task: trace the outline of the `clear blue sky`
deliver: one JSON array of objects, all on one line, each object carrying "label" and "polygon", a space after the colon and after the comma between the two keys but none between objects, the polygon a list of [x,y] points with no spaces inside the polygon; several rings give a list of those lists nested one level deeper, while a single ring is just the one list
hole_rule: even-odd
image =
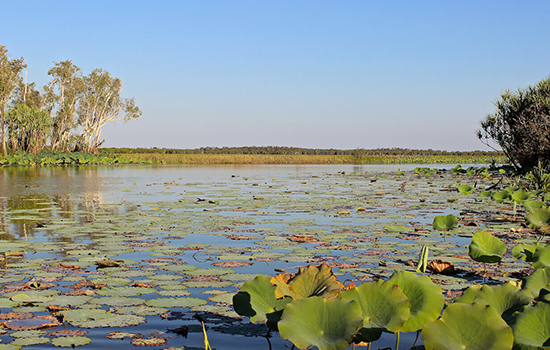
[{"label": "clear blue sky", "polygon": [[28,1],[1,1],[0,44],[7,47],[11,56],[27,58],[29,80],[41,86],[50,81],[47,72],[55,61],[71,59],[87,74],[94,68],[103,68],[124,81],[124,96],[133,97],[143,112],[142,118],[125,123],[119,122],[104,128],[105,146],[194,148],[204,146],[276,145],[320,148],[393,147],[456,150],[488,149],[475,138],[474,133],[484,115],[493,111],[492,103],[503,90],[527,86],[550,74],[550,1],[301,1],[297,0],[249,1]]}]

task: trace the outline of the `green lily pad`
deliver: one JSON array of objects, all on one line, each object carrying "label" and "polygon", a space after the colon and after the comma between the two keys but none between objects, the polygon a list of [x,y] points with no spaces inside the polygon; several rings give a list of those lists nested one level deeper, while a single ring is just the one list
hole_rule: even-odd
[{"label": "green lily pad", "polygon": [[517,190],[511,194],[511,197],[513,201],[519,204],[523,204],[524,202],[530,198],[530,196],[528,192],[521,190]]},{"label": "green lily pad", "polygon": [[537,250],[541,245],[538,243],[535,243],[531,244],[519,244],[515,246],[512,250],[512,254],[515,258],[520,259],[526,262],[534,262],[536,259],[535,255]]},{"label": "green lily pad", "polygon": [[457,191],[464,195],[468,195],[474,192],[475,190],[476,189],[472,186],[467,184],[465,184],[457,187]]},{"label": "green lily pad", "polygon": [[492,197],[493,200],[498,203],[501,203],[509,199],[510,199],[510,195],[508,191],[501,191],[494,193]]},{"label": "green lily pad", "polygon": [[157,293],[154,288],[141,287],[117,287],[115,288],[103,288],[97,291],[96,290],[96,294],[106,296],[115,296],[122,297],[137,296],[145,294]]},{"label": "green lily pad", "polygon": [[282,339],[287,339],[293,342],[298,348],[305,349],[316,345],[320,350],[342,350],[348,347],[363,322],[363,316],[360,308],[358,304],[351,301],[340,299],[327,299],[314,296],[308,298],[295,300],[286,305],[281,319],[278,324],[279,332]]},{"label": "green lily pad", "polygon": [[362,341],[370,342],[378,339],[382,331],[395,332],[400,331],[404,323],[409,319],[410,313],[410,302],[407,296],[403,292],[400,287],[393,283],[381,280],[374,282],[370,282],[364,283],[357,287],[341,292],[338,298],[354,301],[358,303],[362,311],[364,317],[363,324],[363,329],[358,339]]},{"label": "green lily pad", "polygon": [[504,320],[510,320],[512,313],[519,310],[524,306],[527,305],[533,300],[533,296],[528,291],[522,290],[518,287],[510,282],[499,285],[491,286],[486,285],[480,286],[472,286],[465,291],[462,296],[456,298],[454,302],[459,303],[468,303],[477,302],[492,306],[502,316]]},{"label": "green lily pad", "polygon": [[469,256],[474,260],[480,262],[489,263],[493,263],[500,262],[503,256],[507,249],[505,244],[497,238],[491,234],[487,232],[477,232],[472,238],[472,240],[469,246]]},{"label": "green lily pad", "polygon": [[525,219],[529,227],[533,229],[539,229],[546,230],[550,228],[550,211],[547,207],[542,209],[538,209],[534,210],[525,216]]},{"label": "green lily pad", "polygon": [[52,339],[52,343],[54,346],[63,347],[69,347],[73,348],[77,346],[85,345],[91,342],[91,339],[87,337],[79,336],[63,336],[65,337],[60,337]]},{"label": "green lily pad", "polygon": [[100,297],[98,298],[94,298],[90,303],[99,304],[113,306],[132,306],[141,304],[145,303],[145,299],[140,298],[126,297]]},{"label": "green lily pad", "polygon": [[245,316],[250,318],[252,322],[256,322],[263,323],[268,321],[271,316],[276,323],[281,313],[275,314],[283,309],[293,298],[285,297],[278,300],[275,296],[275,291],[276,287],[270,283],[271,276],[258,275],[254,280],[246,282],[234,296],[232,300],[234,309],[239,315]]},{"label": "green lily pad", "polygon": [[536,200],[526,200],[523,204],[525,208],[528,212],[532,212],[535,210],[546,208],[546,204],[544,202]]},{"label": "green lily pad", "polygon": [[550,284],[550,267],[545,267],[543,268],[537,269],[530,275],[526,277],[523,281],[522,288],[526,290],[529,290],[534,297],[538,297],[541,290]]},{"label": "green lily pad", "polygon": [[112,313],[102,309],[76,309],[74,310],[68,310],[64,311],[65,317],[65,321],[76,327],[87,328],[112,327],[123,327],[137,325],[146,321],[145,317],[132,315],[121,315],[114,313]]},{"label": "green lily pad", "polygon": [[137,306],[116,307],[116,312],[120,314],[127,315],[150,316],[159,315],[170,311],[168,308],[156,307],[141,305]]},{"label": "green lily pad", "polygon": [[418,275],[414,273],[406,271],[396,271],[388,281],[393,283],[400,287],[405,295],[407,296],[410,302],[410,316],[407,321],[403,324],[401,332],[410,332],[419,330],[426,324],[435,320],[439,315],[444,306],[444,297],[440,286],[436,284],[426,275]]},{"label": "green lily pad", "polygon": [[432,227],[433,225],[433,229],[438,230],[448,231],[458,226],[458,220],[454,215],[450,214],[449,215],[443,216],[435,216],[433,222]]},{"label": "green lily pad", "polygon": [[476,303],[471,304],[453,303],[448,306],[444,311],[441,318],[425,325],[421,333],[421,337],[427,350],[454,349],[485,350],[492,350],[511,349],[513,345],[514,337],[511,329],[492,306]]},{"label": "green lily pad", "polygon": [[51,339],[44,337],[27,337],[23,338],[18,338],[12,341],[11,345],[24,346],[29,346],[33,345],[49,343]]},{"label": "green lily pad", "polygon": [[181,307],[181,308],[194,306],[206,304],[206,301],[196,298],[179,297],[181,298],[161,298],[151,299],[146,302],[146,305],[150,306],[159,307],[164,307],[168,308],[173,307]]},{"label": "green lily pad", "polygon": [[514,340],[516,344],[523,346],[530,346],[538,349],[550,347],[550,304],[545,302],[539,302],[534,305],[526,307],[523,311],[517,314],[513,327]]},{"label": "green lily pad", "polygon": [[411,231],[411,229],[404,226],[398,225],[385,225],[384,227],[387,231],[392,232],[400,233],[403,232]]}]

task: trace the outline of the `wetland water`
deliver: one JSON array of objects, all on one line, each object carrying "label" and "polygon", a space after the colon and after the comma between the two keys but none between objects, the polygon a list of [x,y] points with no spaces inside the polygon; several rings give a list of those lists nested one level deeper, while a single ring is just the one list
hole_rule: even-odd
[{"label": "wetland water", "polygon": [[[433,255],[468,269],[478,268],[467,259],[467,247],[472,233],[479,231],[484,227],[460,227],[457,233],[444,237],[430,232],[433,216],[477,209],[489,210],[481,199],[438,190],[444,187],[475,180],[458,180],[447,172],[421,177],[411,172],[417,165],[384,166],[254,165],[250,166],[142,166],[19,168],[0,168],[0,252],[24,252],[23,256],[8,256],[0,283],[0,317],[15,325],[7,313],[31,313],[33,317],[50,314],[44,306],[55,305],[75,308],[76,312],[67,312],[64,325],[34,331],[0,330],[0,349],[9,344],[31,348],[55,348],[51,343],[63,334],[51,332],[64,330],[73,335],[82,330],[91,341],[85,349],[135,349],[131,337],[112,339],[105,337],[112,332],[140,333],[142,341],[159,342],[150,349],[181,347],[204,350],[200,320],[204,320],[211,346],[218,349],[269,349],[266,325],[251,325],[248,319],[241,320],[231,309],[231,297],[243,283],[258,274],[276,275],[275,268],[295,272],[298,266],[326,263],[342,280],[352,281],[357,285],[374,277],[388,277],[396,270],[415,270],[405,261],[416,260],[422,244],[430,244]],[[433,276],[448,291],[463,289],[472,281],[461,277]],[[270,340],[273,349],[287,349],[293,345],[274,333]],[[373,344],[373,349],[394,346],[394,335],[387,334]],[[403,334],[400,348],[409,349],[416,334]],[[119,267],[97,268],[96,261],[115,260]],[[525,267],[509,259],[501,267],[510,271]],[[23,292],[32,302],[15,302],[10,298]],[[406,227],[393,232],[386,225]],[[303,241],[303,235],[314,236],[314,240]],[[397,169],[406,170],[405,175],[396,175]],[[494,180],[477,179],[481,185]]]}]

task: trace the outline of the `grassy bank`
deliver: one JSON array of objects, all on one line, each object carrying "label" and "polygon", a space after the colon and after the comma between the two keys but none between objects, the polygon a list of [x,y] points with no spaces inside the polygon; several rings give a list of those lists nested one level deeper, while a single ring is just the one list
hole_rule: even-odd
[{"label": "grassy bank", "polygon": [[166,154],[144,153],[142,154],[122,155],[121,158],[130,158],[135,162],[141,162],[157,164],[193,164],[197,165],[222,164],[488,164],[494,161],[499,164],[506,162],[506,158],[501,156],[497,157],[483,156],[452,156],[448,155],[442,156],[388,155],[376,156],[368,156],[358,157],[346,155],[269,155],[247,154]]}]

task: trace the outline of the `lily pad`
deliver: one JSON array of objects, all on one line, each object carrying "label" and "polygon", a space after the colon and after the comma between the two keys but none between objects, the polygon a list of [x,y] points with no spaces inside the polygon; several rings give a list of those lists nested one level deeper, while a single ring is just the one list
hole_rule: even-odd
[{"label": "lily pad", "polygon": [[526,277],[523,281],[522,288],[526,290],[529,290],[534,297],[538,297],[541,290],[550,284],[550,267],[545,267],[543,268],[537,269],[530,275]]},{"label": "lily pad", "polygon": [[179,297],[181,298],[161,298],[151,299],[146,302],[146,305],[150,306],[171,308],[172,307],[181,307],[181,308],[194,306],[206,304],[206,301],[196,298]]},{"label": "lily pad", "polygon": [[348,347],[356,333],[363,323],[363,316],[360,308],[358,304],[351,301],[340,299],[327,299],[314,296],[308,298],[295,300],[286,305],[281,319],[278,324],[279,331],[281,338],[291,340],[298,348],[305,349],[315,345],[321,350],[342,350]]},{"label": "lily pad", "polygon": [[519,244],[515,246],[512,250],[512,254],[515,258],[520,259],[526,262],[534,262],[536,259],[535,255],[537,250],[541,245],[538,243],[535,243],[531,244]]},{"label": "lily pad", "polygon": [[472,238],[472,240],[469,246],[469,256],[474,260],[479,262],[490,263],[496,263],[501,261],[502,257],[506,251],[506,245],[501,241],[488,232],[477,232]]},{"label": "lily pad", "polygon": [[492,350],[511,349],[513,345],[514,337],[511,329],[492,306],[476,303],[471,304],[453,303],[448,306],[444,311],[441,318],[425,325],[421,333],[421,337],[427,350],[454,349],[485,350]]},{"label": "lily pad", "polygon": [[544,202],[535,200],[526,200],[523,204],[525,208],[528,212],[532,212],[536,210],[546,208],[546,204]]},{"label": "lily pad", "polygon": [[534,210],[525,216],[525,219],[529,227],[533,229],[539,229],[546,230],[550,228],[550,211],[547,207],[542,209],[538,209]]},{"label": "lily pad", "polygon": [[474,192],[475,191],[475,187],[472,186],[467,184],[465,184],[457,187],[457,191],[464,195],[468,195]]},{"label": "lily pad", "polygon": [[433,225],[433,229],[438,230],[448,231],[458,226],[458,220],[454,215],[450,214],[449,215],[443,216],[435,216],[433,222],[432,227]]},{"label": "lily pad", "polygon": [[510,199],[510,195],[508,191],[501,191],[494,193],[492,197],[493,200],[498,203],[501,203],[509,199]]},{"label": "lily pad", "polygon": [[91,342],[91,339],[87,337],[79,336],[67,336],[65,337],[60,337],[52,339],[52,344],[59,347],[69,347],[73,348],[77,346],[85,345]]},{"label": "lily pad", "polygon": [[538,349],[542,348],[546,348],[550,346],[550,304],[545,302],[539,302],[534,305],[526,307],[522,312],[518,313],[513,326],[514,342],[522,346],[530,346]]},{"label": "lily pad", "polygon": [[407,296],[410,302],[410,316],[407,321],[403,324],[401,332],[410,332],[419,330],[426,324],[435,320],[439,316],[444,304],[444,297],[440,286],[436,284],[426,275],[417,275],[411,272],[405,271],[396,271],[388,281],[393,283],[400,287],[405,295]]},{"label": "lily pad", "polygon": [[400,287],[393,283],[381,280],[374,282],[370,282],[364,283],[357,287],[340,292],[339,298],[357,302],[360,307],[364,317],[361,335],[357,338],[362,341],[370,342],[378,339],[382,331],[395,332],[400,331],[404,323],[409,319],[410,313],[410,302],[407,296],[403,292]]},{"label": "lily pad", "polygon": [[289,297],[277,299],[275,296],[275,291],[276,287],[270,283],[271,278],[269,276],[259,275],[254,280],[246,282],[234,296],[232,301],[234,309],[239,315],[246,316],[250,318],[253,323],[257,322],[262,323],[267,322],[270,316],[276,318],[272,321],[277,322],[281,314],[275,315],[278,311],[282,311],[286,304],[293,300]]},{"label": "lily pad", "polygon": [[275,293],[275,298],[281,298],[288,296],[294,299],[300,299],[312,296],[331,297],[335,297],[343,287],[342,283],[338,281],[336,277],[332,272],[331,268],[324,264],[318,267],[311,265],[300,268],[296,274],[283,273],[271,278],[271,283],[276,286]]}]

